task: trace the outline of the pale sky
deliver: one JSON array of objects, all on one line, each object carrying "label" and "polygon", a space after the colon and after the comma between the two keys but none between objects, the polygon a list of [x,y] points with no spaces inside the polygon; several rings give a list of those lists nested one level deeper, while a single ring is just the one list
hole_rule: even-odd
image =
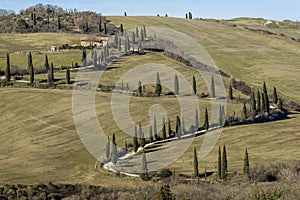
[{"label": "pale sky", "polygon": [[295,21],[300,19],[300,0],[284,0],[286,1],[278,0],[279,1],[273,0],[150,0],[152,1],[139,0],[73,0],[69,2],[68,1],[54,0],[27,0],[26,2],[17,0],[14,1],[10,0],[0,0],[0,8],[7,9],[11,9],[17,11],[39,3],[57,5],[64,8],[76,8],[79,10],[88,10],[97,12],[106,15],[123,15],[124,11],[126,11],[128,15],[146,15],[155,16],[158,14],[163,15],[167,14],[173,17],[185,17],[185,13],[190,11],[193,13],[193,17],[211,18],[222,19],[228,19],[238,17],[261,17],[267,19],[272,19],[279,20],[290,19]]}]

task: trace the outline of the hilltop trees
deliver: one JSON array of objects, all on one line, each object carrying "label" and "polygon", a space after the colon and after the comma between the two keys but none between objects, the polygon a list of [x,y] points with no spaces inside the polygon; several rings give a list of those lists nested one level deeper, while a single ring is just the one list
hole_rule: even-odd
[{"label": "hilltop trees", "polygon": [[32,55],[30,51],[28,57],[28,68],[30,79],[30,83],[33,84],[34,82],[34,71],[32,59]]},{"label": "hilltop trees", "polygon": [[7,52],[6,61],[6,65],[5,72],[6,80],[8,83],[11,79],[10,64],[10,58],[8,53]]},{"label": "hilltop trees", "polygon": [[192,14],[190,11],[188,14],[189,15],[189,19],[193,19]]},{"label": "hilltop trees", "polygon": [[193,163],[194,169],[194,176],[197,177],[199,176],[199,170],[198,161],[196,147],[194,147],[194,159]]}]

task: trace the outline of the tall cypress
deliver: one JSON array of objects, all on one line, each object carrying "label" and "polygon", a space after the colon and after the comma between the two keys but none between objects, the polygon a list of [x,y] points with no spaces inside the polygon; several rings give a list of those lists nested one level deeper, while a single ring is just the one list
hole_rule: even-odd
[{"label": "tall cypress", "polygon": [[285,109],[283,107],[283,100],[281,98],[279,99],[278,108],[281,110]]},{"label": "tall cypress", "polygon": [[179,82],[178,77],[175,73],[174,84],[174,91],[177,96],[179,93]]},{"label": "tall cypress", "polygon": [[224,121],[223,112],[223,108],[221,104],[219,107],[219,126],[221,126],[222,128]]},{"label": "tall cypress", "polygon": [[140,142],[140,146],[143,147],[146,145],[146,140],[144,136],[144,133],[143,133],[141,124],[139,124],[139,134]]},{"label": "tall cypress", "polygon": [[195,118],[195,131],[197,131],[199,127],[199,118],[198,109],[196,109]]},{"label": "tall cypress", "polygon": [[142,170],[144,174],[147,174],[148,172],[147,161],[145,151],[144,149],[142,153],[142,159],[141,157],[142,161],[141,160],[142,164]]},{"label": "tall cypress", "polygon": [[168,119],[168,135],[170,139],[172,135],[171,123],[170,119]]},{"label": "tall cypress", "polygon": [[141,42],[145,41],[144,40],[144,33],[143,29],[140,29],[141,37]]},{"label": "tall cypress", "polygon": [[158,138],[157,129],[156,116],[154,116],[154,123],[153,127],[154,131],[154,137],[156,141]]},{"label": "tall cypress", "polygon": [[106,158],[109,159],[110,157],[110,139],[109,136],[106,144]]},{"label": "tall cypress", "polygon": [[120,26],[120,30],[122,37],[124,32],[123,24],[121,24]]},{"label": "tall cypress", "polygon": [[54,84],[54,66],[52,61],[50,66],[50,70],[49,74],[50,72],[49,76],[50,80],[49,84],[52,85]]},{"label": "tall cypress", "polygon": [[61,25],[60,16],[58,16],[57,19],[57,23],[58,31],[61,30]]},{"label": "tall cypress", "polygon": [[86,55],[87,57],[86,53],[86,49],[83,49],[82,52],[82,56],[81,60],[82,62],[82,66],[85,67],[87,62],[86,59]]},{"label": "tall cypress", "polygon": [[139,38],[139,31],[137,26],[136,29],[136,37]]},{"label": "tall cypress", "polygon": [[69,67],[67,67],[66,74],[66,84],[70,85],[69,84],[71,83],[70,78],[70,71]]},{"label": "tall cypress", "polygon": [[207,131],[209,129],[209,125],[208,112],[207,108],[205,108],[205,112],[204,123],[204,127]]},{"label": "tall cypress", "polygon": [[104,23],[104,34],[107,35],[108,34],[107,25],[108,24]]},{"label": "tall cypress", "polygon": [[177,116],[176,119],[176,134],[178,138],[179,139],[180,139],[182,134],[181,131],[181,124],[179,116]]},{"label": "tall cypress", "polygon": [[221,175],[222,179],[225,179],[227,175],[228,170],[227,167],[227,158],[226,147],[224,144],[223,149],[222,162],[222,166]]},{"label": "tall cypress", "polygon": [[8,53],[7,52],[6,61],[6,67],[5,72],[6,80],[8,83],[11,79],[10,64],[10,57]]},{"label": "tall cypress", "polygon": [[113,164],[116,164],[118,160],[117,150],[117,146],[115,138],[115,134],[113,134],[112,141],[112,149],[111,156],[111,160]]},{"label": "tall cypress", "polygon": [[245,102],[243,105],[243,115],[245,120],[248,118],[247,109]]},{"label": "tall cypress", "polygon": [[211,83],[211,98],[215,98],[216,97],[215,92],[215,86],[214,77],[212,74]]},{"label": "tall cypress", "polygon": [[101,34],[102,30],[102,20],[100,16],[99,23],[99,31]]},{"label": "tall cypress", "polygon": [[256,101],[254,92],[252,92],[251,101],[251,107],[253,111],[256,111]]},{"label": "tall cypress", "polygon": [[266,111],[266,107],[265,103],[266,101],[265,100],[265,96],[262,92],[261,97],[262,97],[261,104],[261,111],[264,112]]},{"label": "tall cypress", "polygon": [[194,147],[194,159],[193,163],[194,169],[194,176],[197,177],[199,176],[199,170],[198,161],[196,147]]},{"label": "tall cypress", "polygon": [[221,153],[221,148],[219,145],[218,156],[218,169],[217,167],[218,171],[218,176],[221,180],[222,176],[221,172],[222,168],[222,164]]},{"label": "tall cypress", "polygon": [[147,36],[146,26],[144,24],[143,28],[143,32],[145,39]]},{"label": "tall cypress", "polygon": [[245,176],[246,174],[249,178],[250,172],[249,163],[249,159],[247,149],[246,147],[244,161],[244,165],[243,172]]},{"label": "tall cypress", "polygon": [[159,74],[157,71],[156,85],[156,95],[159,96],[161,95],[162,89],[161,83],[160,79]]},{"label": "tall cypress", "polygon": [[257,111],[261,111],[261,97],[260,92],[261,91],[257,90],[257,107],[256,105]]},{"label": "tall cypress", "polygon": [[163,126],[162,133],[162,137],[164,140],[167,139],[166,128],[165,118],[163,118]]},{"label": "tall cypress", "polygon": [[195,76],[193,76],[193,94],[196,95],[197,95],[197,88]]},{"label": "tall cypress", "polygon": [[137,152],[139,146],[138,141],[137,132],[137,128],[135,125],[135,131],[133,139],[133,147],[135,152]]},{"label": "tall cypress", "polygon": [[151,144],[154,140],[153,135],[152,126],[150,126],[149,131],[149,141]]},{"label": "tall cypress", "polygon": [[32,55],[30,51],[28,57],[28,70],[30,77],[30,83],[33,84],[34,82],[34,71],[32,59]]},{"label": "tall cypress", "polygon": [[274,104],[277,104],[278,102],[277,90],[275,86],[273,89],[273,100]]},{"label": "tall cypress", "polygon": [[119,38],[118,41],[118,50],[121,51],[121,44],[122,46],[121,42],[121,38]]},{"label": "tall cypress", "polygon": [[233,97],[233,92],[232,87],[233,86],[229,85],[229,99],[231,100],[235,99]]},{"label": "tall cypress", "polygon": [[263,90],[265,101],[265,105],[267,113],[270,114],[270,108],[268,94],[265,82],[264,82],[263,86]]},{"label": "tall cypress", "polygon": [[140,80],[138,83],[138,95],[141,96],[142,94],[142,84]]}]

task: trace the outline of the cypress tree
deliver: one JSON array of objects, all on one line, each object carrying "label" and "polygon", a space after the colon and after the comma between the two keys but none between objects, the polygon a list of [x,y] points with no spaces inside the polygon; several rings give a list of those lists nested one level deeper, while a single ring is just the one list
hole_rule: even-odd
[{"label": "cypress tree", "polygon": [[5,72],[6,80],[8,83],[11,79],[10,64],[10,57],[8,53],[7,52],[6,61],[6,67]]},{"label": "cypress tree", "polygon": [[180,139],[182,134],[181,131],[181,124],[179,116],[177,116],[176,119],[176,134],[178,138],[179,139]]},{"label": "cypress tree", "polygon": [[270,108],[268,95],[266,86],[265,81],[263,85],[263,90],[265,102],[265,105],[267,113],[270,114]]},{"label": "cypress tree", "polygon": [[141,96],[142,94],[142,84],[140,80],[138,83],[138,95]]},{"label": "cypress tree", "polygon": [[204,127],[207,131],[209,129],[209,125],[208,112],[207,108],[205,108],[205,112],[204,123]]},{"label": "cypress tree", "polygon": [[106,158],[109,159],[110,157],[110,139],[109,136],[106,144]]},{"label": "cypress tree", "polygon": [[101,34],[102,30],[102,20],[100,16],[99,23],[99,31]]},{"label": "cypress tree", "polygon": [[189,12],[189,19],[192,19],[192,14],[193,13]]},{"label": "cypress tree", "polygon": [[32,55],[30,51],[28,57],[28,69],[30,77],[30,83],[33,84],[34,82],[34,71],[32,59]]},{"label": "cypress tree", "polygon": [[224,120],[223,117],[223,109],[221,105],[220,104],[219,111],[219,126],[223,126],[224,121],[223,123]]},{"label": "cypress tree", "polygon": [[283,107],[283,101],[280,97],[279,99],[278,108],[281,110],[285,109]]},{"label": "cypress tree", "polygon": [[113,134],[112,141],[112,150],[111,155],[112,163],[115,164],[116,164],[118,160],[117,151],[117,145],[115,139],[115,134]]},{"label": "cypress tree", "polygon": [[137,26],[136,29],[136,37],[139,38],[139,31]]},{"label": "cypress tree", "polygon": [[152,126],[150,126],[149,131],[149,142],[152,143],[154,141],[152,129]]},{"label": "cypress tree", "polygon": [[58,16],[57,20],[58,30],[62,29],[61,28],[61,25],[60,16]]},{"label": "cypress tree", "polygon": [[266,103],[265,98],[265,96],[262,92],[261,97],[262,97],[261,106],[261,111],[264,112],[265,112],[266,108],[265,101]]},{"label": "cypress tree", "polygon": [[126,38],[127,42],[127,47],[129,52],[131,47],[130,46],[130,41],[128,35]]},{"label": "cypress tree", "polygon": [[140,29],[141,35],[141,42],[145,41],[144,40],[144,33],[143,29]]},{"label": "cypress tree", "polygon": [[224,144],[223,149],[222,162],[222,166],[221,175],[222,179],[225,179],[227,175],[228,170],[227,169],[227,158],[226,147]]},{"label": "cypress tree", "polygon": [[245,102],[243,105],[243,114],[245,121],[248,117],[247,116],[247,108]]},{"label": "cypress tree", "polygon": [[211,98],[215,98],[216,97],[215,94],[215,88],[214,77],[212,74],[211,83]]},{"label": "cypress tree", "polygon": [[233,92],[232,87],[233,86],[229,85],[229,99],[231,100],[235,99],[233,97]]},{"label": "cypress tree", "polygon": [[261,91],[257,90],[257,108],[256,106],[257,110],[258,111],[260,112],[261,110],[261,97],[260,92]]},{"label": "cypress tree", "polygon": [[222,161],[221,156],[221,148],[219,145],[218,156],[218,176],[221,180],[222,176],[222,172],[221,174],[222,168],[222,163],[221,159]]},{"label": "cypress tree", "polygon": [[273,100],[274,104],[277,104],[278,102],[277,90],[276,87],[274,87],[273,92]]},{"label": "cypress tree", "polygon": [[251,101],[251,107],[253,111],[254,111],[258,110],[256,108],[256,101],[254,92],[252,92]]},{"label": "cypress tree", "polygon": [[177,96],[179,93],[179,84],[178,77],[175,73],[174,84],[174,91]]},{"label": "cypress tree", "polygon": [[33,14],[33,23],[35,27],[37,24],[36,20],[36,16],[37,15]]},{"label": "cypress tree", "polygon": [[162,136],[163,140],[167,139],[166,130],[165,118],[163,118],[163,123]]},{"label": "cypress tree", "polygon": [[141,163],[142,161],[142,168],[143,174],[148,174],[147,160],[146,157],[145,150],[143,150],[142,155],[141,161],[142,159]]},{"label": "cypress tree", "polygon": [[139,124],[139,134],[140,142],[140,146],[143,147],[146,145],[146,141],[144,135],[144,133],[143,133],[141,124]]},{"label": "cypress tree", "polygon": [[86,65],[86,61],[87,63],[86,58],[86,49],[83,49],[82,52],[82,57],[81,62],[82,60],[82,66],[85,67]]},{"label": "cypress tree", "polygon": [[158,139],[157,128],[156,120],[156,116],[154,116],[154,126],[153,124],[154,132],[154,137],[156,141]]},{"label": "cypress tree", "polygon": [[118,41],[118,50],[121,51],[121,38],[119,38]]},{"label": "cypress tree", "polygon": [[128,41],[126,36],[125,38],[125,45],[124,46],[126,54],[128,51]]},{"label": "cypress tree", "polygon": [[161,83],[158,71],[157,73],[156,86],[156,95],[159,96],[161,95],[162,89]]},{"label": "cypress tree", "polygon": [[193,94],[196,95],[197,95],[197,88],[195,76],[193,76]]},{"label": "cypress tree", "polygon": [[89,27],[87,19],[85,22],[84,31],[86,34],[89,30]]},{"label": "cypress tree", "polygon": [[70,85],[69,84],[71,83],[70,78],[70,71],[69,67],[67,67],[66,74],[66,84]]},{"label": "cypress tree", "polygon": [[135,44],[136,42],[135,38],[135,34],[136,33],[132,32],[132,43]]},{"label": "cypress tree", "polygon": [[144,24],[143,28],[144,38],[148,37],[147,36],[146,28]]},{"label": "cypress tree", "polygon": [[197,177],[199,176],[199,170],[198,161],[196,147],[194,147],[194,159],[193,163],[194,169],[194,176]]},{"label": "cypress tree", "polygon": [[108,32],[107,28],[107,25],[108,24],[104,23],[104,33],[106,36]]},{"label": "cypress tree", "polygon": [[188,14],[186,12],[185,16],[187,20],[188,18]]},{"label": "cypress tree", "polygon": [[97,52],[95,51],[93,51],[93,63],[94,67],[97,67],[98,63],[97,65],[98,58],[97,57]]},{"label": "cypress tree", "polygon": [[133,139],[133,147],[135,152],[137,152],[139,146],[138,141],[137,132],[137,128],[135,125],[135,131]]},{"label": "cypress tree", "polygon": [[127,14],[128,13],[124,12],[124,16],[127,16]]},{"label": "cypress tree", "polygon": [[48,73],[49,67],[48,57],[46,53],[45,58],[45,64],[44,65]]},{"label": "cypress tree", "polygon": [[196,109],[195,118],[195,131],[197,131],[199,127],[199,120],[198,109]]},{"label": "cypress tree", "polygon": [[123,24],[121,24],[120,27],[121,34],[123,35],[124,31],[123,26]]},{"label": "cypress tree", "polygon": [[244,166],[243,171],[244,175],[247,175],[249,177],[250,174],[249,161],[247,149],[246,147],[244,161]]},{"label": "cypress tree", "polygon": [[54,67],[53,62],[51,62],[50,73],[50,85],[53,85],[54,83]]},{"label": "cypress tree", "polygon": [[168,121],[168,133],[170,139],[172,135],[171,123],[169,118]]}]

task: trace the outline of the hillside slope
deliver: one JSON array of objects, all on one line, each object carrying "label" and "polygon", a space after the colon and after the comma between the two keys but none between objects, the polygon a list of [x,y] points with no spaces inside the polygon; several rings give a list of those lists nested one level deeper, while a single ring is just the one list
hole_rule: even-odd
[{"label": "hillside slope", "polygon": [[300,102],[300,97],[299,93],[300,85],[296,84],[300,73],[299,67],[300,59],[300,43],[295,41],[289,40],[279,36],[275,36],[252,32],[241,28],[231,27],[215,21],[188,20],[184,19],[165,17],[128,17],[110,16],[107,20],[111,20],[113,24],[118,25],[123,24],[126,30],[131,30],[144,25],[151,27],[163,27],[172,29],[189,35],[203,46],[214,60],[218,67],[234,77],[245,81],[255,87],[259,87],[263,81],[267,82],[270,89],[275,86],[278,88],[279,94],[290,100]]}]

